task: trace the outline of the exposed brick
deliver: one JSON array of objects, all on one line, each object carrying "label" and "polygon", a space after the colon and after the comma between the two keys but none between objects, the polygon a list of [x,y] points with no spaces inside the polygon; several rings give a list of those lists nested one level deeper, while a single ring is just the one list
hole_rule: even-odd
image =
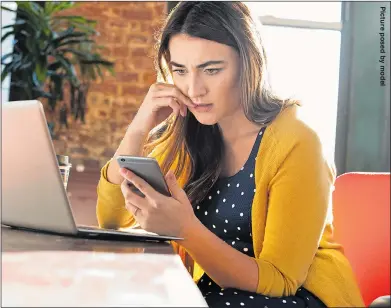
[{"label": "exposed brick", "polygon": [[113,12],[111,8],[107,8],[106,6],[106,9],[102,10],[102,14],[101,16],[97,15],[94,17],[96,20],[96,16],[98,16],[102,18],[102,20],[107,19],[105,20],[110,19],[112,19],[114,16]]},{"label": "exposed brick", "polygon": [[[166,17],[166,2],[101,2],[79,2],[76,7],[61,13],[63,15],[81,15],[97,21],[96,29],[101,33],[94,38],[98,44],[106,48],[99,51],[105,59],[115,62],[115,70],[116,74],[114,77],[106,73],[103,81],[97,80],[91,83],[87,98],[87,107],[85,116],[86,124],[69,119],[69,130],[64,128],[60,129],[57,122],[55,130],[59,140],[53,141],[57,152],[71,156],[71,161],[78,161],[100,167],[111,157],[118,146],[128,125],[130,124],[145,96],[148,91],[150,85],[156,81],[156,77],[153,66],[154,38],[154,32],[160,28],[162,20]],[[54,113],[49,112],[47,102],[43,99],[47,118],[58,120],[58,110]],[[65,101],[69,100],[69,94],[65,90]]]},{"label": "exposed brick", "polygon": [[131,65],[132,69],[141,70],[149,70],[153,71],[154,67],[154,61],[152,58],[146,57],[133,57],[129,59],[129,65]]},{"label": "exposed brick", "polygon": [[123,120],[128,121],[125,123],[129,123],[127,124],[129,125],[135,116],[137,112],[136,111],[134,112],[128,111],[130,112],[125,112],[122,114]]},{"label": "exposed brick", "polygon": [[114,123],[110,123],[110,127],[112,131],[115,131],[118,127],[118,125],[115,121]]},{"label": "exposed brick", "polygon": [[111,111],[113,115],[115,114],[116,116],[116,111],[119,110],[119,111],[123,109],[125,107],[123,106],[134,105],[139,105],[138,100],[134,98],[127,96],[122,96],[114,99],[113,102],[112,106]]},{"label": "exposed brick", "polygon": [[97,102],[103,101],[103,99],[104,95],[100,92],[99,91],[98,93],[99,89],[97,86],[93,85],[91,86],[98,89],[95,89],[95,92],[93,88],[90,89],[87,99],[88,97],[88,103],[93,105],[99,103]]},{"label": "exposed brick", "polygon": [[95,84],[91,85],[90,91],[94,91],[102,93],[106,95],[114,95],[118,93],[117,85],[114,83],[103,82],[102,84]]},{"label": "exposed brick", "polygon": [[153,12],[151,9],[140,7],[141,8],[137,8],[124,10],[121,12],[121,17],[125,19],[126,20],[152,20],[153,16]]},{"label": "exposed brick", "polygon": [[130,43],[137,43],[146,44],[149,40],[149,39],[146,35],[140,34],[133,34],[133,33],[125,36],[125,40]]},{"label": "exposed brick", "polygon": [[135,32],[136,32],[140,31],[141,27],[141,25],[139,21],[135,21],[137,22],[129,22],[130,31]]},{"label": "exposed brick", "polygon": [[120,18],[121,13],[121,9],[120,8],[116,8],[118,7],[116,6],[112,8],[113,15],[115,15],[112,17],[119,18]]},{"label": "exposed brick", "polygon": [[124,58],[128,57],[130,53],[129,48],[126,46],[121,46],[119,47],[114,47],[112,51],[112,55],[113,54],[117,57],[122,58],[120,57]]},{"label": "exposed brick", "polygon": [[[124,36],[122,32],[120,31],[108,31],[106,30],[104,34],[107,44],[120,44],[124,43]],[[102,32],[101,35],[103,34]]]},{"label": "exposed brick", "polygon": [[131,85],[124,85],[122,91],[122,95],[138,95],[136,96],[142,95],[146,95],[147,91],[148,93],[148,88],[144,87],[139,87]]},{"label": "exposed brick", "polygon": [[104,48],[106,49],[102,49],[100,53],[102,56],[103,57],[109,60],[111,60],[107,58],[111,57],[111,49],[109,48]]},{"label": "exposed brick", "polygon": [[[105,14],[105,10],[102,10],[102,8],[98,7],[97,4],[93,3],[88,3],[88,5],[86,5],[82,11],[84,16],[93,16],[95,20],[97,17],[98,16],[103,15]],[[75,13],[79,15],[80,13],[76,11]]]},{"label": "exposed brick", "polygon": [[149,22],[144,22],[140,24],[140,30],[141,32],[145,32],[152,33],[154,30],[154,25],[153,25]]},{"label": "exposed brick", "polygon": [[116,74],[116,80],[119,82],[137,82],[138,80],[138,75],[137,73],[125,72],[120,72]]},{"label": "exposed brick", "polygon": [[157,79],[157,75],[156,74],[151,72],[148,72],[143,74],[143,83],[148,84],[146,85],[155,83]]},{"label": "exposed brick", "polygon": [[133,49],[131,53],[133,57],[144,57],[148,56],[148,51],[144,48],[135,48],[137,49]]},{"label": "exposed brick", "polygon": [[113,20],[109,20],[106,22],[106,26],[108,29],[115,30],[123,30],[129,27],[129,25],[128,21],[120,19],[119,20],[115,19]]},{"label": "exposed brick", "polygon": [[103,117],[107,117],[107,112],[102,110],[100,110],[99,113],[100,116]]},{"label": "exposed brick", "polygon": [[156,3],[156,5],[154,7],[154,14],[155,18],[159,19],[166,15],[166,9],[164,3]]}]

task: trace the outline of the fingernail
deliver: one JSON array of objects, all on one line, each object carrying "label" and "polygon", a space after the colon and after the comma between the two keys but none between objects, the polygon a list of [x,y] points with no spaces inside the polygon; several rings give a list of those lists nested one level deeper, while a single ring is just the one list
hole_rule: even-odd
[{"label": "fingernail", "polygon": [[127,171],[125,168],[120,168],[120,172],[122,175],[126,175]]}]

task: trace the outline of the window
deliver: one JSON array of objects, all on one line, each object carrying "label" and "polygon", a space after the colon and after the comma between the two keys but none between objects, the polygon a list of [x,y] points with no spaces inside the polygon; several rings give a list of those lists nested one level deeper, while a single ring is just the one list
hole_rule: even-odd
[{"label": "window", "polygon": [[278,18],[313,21],[324,22],[340,22],[341,18],[341,2],[244,2],[252,11],[255,14],[259,16],[273,16]]},{"label": "window", "polygon": [[270,82],[275,91],[285,97],[299,98],[303,105],[303,115],[313,126],[318,132],[323,141],[325,150],[334,159],[337,108],[338,96],[341,30],[341,2],[336,2],[245,2],[263,25],[261,31],[268,59],[268,63]]}]

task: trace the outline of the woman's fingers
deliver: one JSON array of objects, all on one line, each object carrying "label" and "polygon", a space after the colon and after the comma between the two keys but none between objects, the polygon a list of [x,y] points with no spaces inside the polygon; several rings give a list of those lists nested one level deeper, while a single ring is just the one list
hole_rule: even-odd
[{"label": "woman's fingers", "polygon": [[139,214],[140,208],[137,207],[133,204],[129,202],[126,202],[125,205],[126,209],[134,215],[132,216],[136,216],[135,217]]},{"label": "woman's fingers", "polygon": [[[121,175],[127,180],[133,184],[136,188],[148,198],[154,200],[158,198],[158,192],[151,187],[147,182],[140,177],[135,174],[131,171],[121,167],[120,171]],[[136,200],[135,201],[141,202],[142,201],[147,202],[144,198],[139,196],[133,192],[132,192],[129,187],[129,190],[126,190],[129,195],[129,191],[132,193],[132,197]],[[131,202],[133,203],[137,206],[138,206],[138,202]]]},{"label": "woman's fingers", "polygon": [[129,187],[128,180],[126,179],[122,182],[121,186],[121,190],[125,200],[125,204],[131,204],[140,209],[147,209],[148,207],[148,201],[144,198],[140,196],[136,193],[132,191],[133,190]]},{"label": "woman's fingers", "polygon": [[156,98],[156,106],[163,107],[171,107],[176,116],[180,114],[184,117],[186,115],[186,111],[187,107],[184,105],[179,103],[175,98],[171,97],[164,97],[160,98]]},{"label": "woman's fingers", "polygon": [[164,98],[162,99],[167,100],[168,105],[171,107],[176,115],[177,117],[180,113],[183,117],[186,115],[184,109],[186,106],[182,104],[180,104],[175,98],[167,97],[169,98]]},{"label": "woman's fingers", "polygon": [[154,97],[158,98],[165,97],[172,97],[176,99],[181,103],[189,107],[194,107],[195,105],[191,100],[191,99],[184,95],[176,86],[172,85],[158,85],[154,94]]}]

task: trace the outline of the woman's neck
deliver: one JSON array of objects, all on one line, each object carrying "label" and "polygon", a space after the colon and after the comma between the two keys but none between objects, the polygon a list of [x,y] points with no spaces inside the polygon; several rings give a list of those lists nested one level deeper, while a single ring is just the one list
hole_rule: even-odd
[{"label": "woman's neck", "polygon": [[243,111],[232,114],[234,115],[225,118],[218,123],[222,132],[225,149],[222,164],[221,176],[225,177],[234,175],[243,167],[250,154],[259,131],[262,126],[249,121],[245,116]]},{"label": "woman's neck", "polygon": [[263,126],[258,124],[254,123],[247,119],[242,109],[238,109],[235,113],[225,118],[218,123],[220,128],[222,132],[223,139],[226,147],[230,147],[238,141],[244,137],[255,134]]}]

